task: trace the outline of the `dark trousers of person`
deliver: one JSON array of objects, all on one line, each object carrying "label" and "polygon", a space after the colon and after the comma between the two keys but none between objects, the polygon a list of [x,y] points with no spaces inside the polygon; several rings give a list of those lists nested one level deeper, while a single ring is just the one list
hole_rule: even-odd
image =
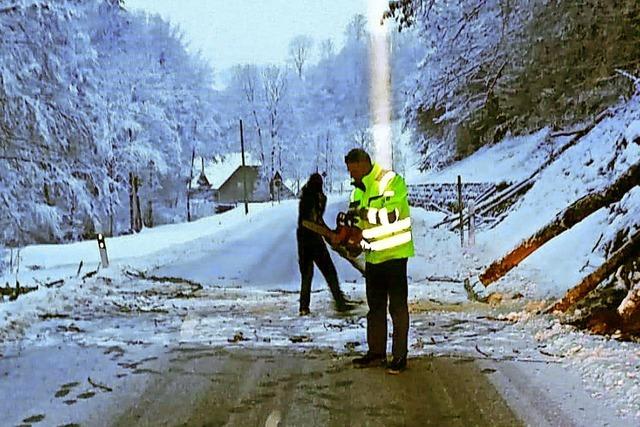
[{"label": "dark trousers of person", "polygon": [[367,316],[367,336],[369,353],[380,355],[386,355],[387,328],[387,303],[392,320],[393,330],[392,354],[394,358],[403,358],[407,356],[407,346],[409,323],[408,305],[407,258],[389,260],[378,264],[366,263],[366,271],[365,276],[367,301],[369,308]]},{"label": "dark trousers of person", "polygon": [[301,276],[300,309],[309,309],[311,289],[314,267],[314,262],[318,267],[326,281],[336,303],[340,304],[344,302],[344,297],[340,289],[337,272],[324,241],[321,237],[314,233],[303,229],[297,229],[297,237],[299,265]]}]

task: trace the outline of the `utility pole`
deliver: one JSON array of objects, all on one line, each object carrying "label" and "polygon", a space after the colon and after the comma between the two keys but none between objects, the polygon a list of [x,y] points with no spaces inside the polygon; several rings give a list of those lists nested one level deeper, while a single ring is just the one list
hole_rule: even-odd
[{"label": "utility pole", "polygon": [[193,170],[195,158],[195,146],[192,147],[191,165],[189,179],[187,197],[187,221],[191,223],[191,212],[190,205],[191,197],[191,193],[193,177]]},{"label": "utility pole", "polygon": [[247,187],[246,176],[245,159],[244,148],[243,127],[243,123],[241,118],[240,121],[240,131],[241,153],[242,162],[243,180],[244,203],[245,209],[245,215],[249,214],[248,213]]}]

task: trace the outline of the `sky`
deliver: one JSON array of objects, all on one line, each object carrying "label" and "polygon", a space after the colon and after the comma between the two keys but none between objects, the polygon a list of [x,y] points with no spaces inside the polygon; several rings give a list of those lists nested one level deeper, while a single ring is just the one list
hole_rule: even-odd
[{"label": "sky", "polygon": [[236,64],[251,63],[262,65],[273,63],[282,63],[286,60],[289,41],[297,35],[309,35],[318,43],[330,37],[338,48],[342,45],[344,29],[352,16],[358,13],[367,15],[367,0],[184,0],[125,0],[125,7],[130,10],[141,10],[158,14],[181,28],[191,50],[196,51],[200,50],[216,71],[220,71]]}]

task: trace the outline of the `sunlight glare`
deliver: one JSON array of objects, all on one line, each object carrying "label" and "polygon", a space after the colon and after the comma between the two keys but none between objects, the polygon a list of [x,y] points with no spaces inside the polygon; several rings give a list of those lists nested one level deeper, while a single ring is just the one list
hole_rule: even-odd
[{"label": "sunlight glare", "polygon": [[374,141],[374,158],[385,168],[392,169],[392,150],[390,122],[391,118],[389,50],[388,24],[381,25],[381,18],[388,5],[387,0],[369,0],[368,22],[371,39],[370,71],[371,75],[370,106],[373,122],[371,127]]}]

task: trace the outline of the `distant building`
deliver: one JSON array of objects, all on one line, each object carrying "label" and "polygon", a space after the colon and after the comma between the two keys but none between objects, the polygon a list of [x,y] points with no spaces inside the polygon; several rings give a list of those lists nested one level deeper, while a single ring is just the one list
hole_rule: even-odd
[{"label": "distant building", "polygon": [[285,185],[278,171],[268,184],[261,175],[259,166],[239,166],[218,189],[217,196],[217,201],[221,203],[239,203],[244,201],[244,187],[246,179],[247,197],[248,202],[264,202],[272,200],[271,191],[273,191],[273,200],[278,200],[278,194],[280,200],[288,199],[295,197],[294,193]]},{"label": "distant building", "polygon": [[203,170],[202,170],[198,178],[197,182],[197,186],[200,188],[211,188],[211,185]]},{"label": "distant building", "polygon": [[197,158],[195,162],[199,167],[192,172],[191,193],[193,203],[200,216],[217,208],[213,204],[236,204],[244,201],[244,182],[246,178],[247,192],[247,198],[249,202],[265,202],[273,200],[282,200],[296,197],[278,171],[272,179],[265,178],[261,172],[261,165],[247,153],[245,160],[245,166],[242,166],[242,159],[240,153],[230,153],[206,160],[201,157]]},{"label": "distant building", "polygon": [[296,198],[295,194],[285,183],[279,171],[276,171],[273,178],[270,181],[269,187],[271,192],[271,196],[273,200],[282,200],[287,199]]},{"label": "distant building", "polygon": [[[242,158],[240,153],[227,153],[229,154],[220,155],[204,159],[201,157],[197,157],[194,163],[194,169],[192,173],[191,189],[199,188],[207,183],[209,184],[209,188],[216,190],[220,188],[225,181],[242,165]],[[248,153],[245,155],[245,164],[248,166],[257,166],[261,164]]]},{"label": "distant building", "polygon": [[252,202],[269,201],[268,191],[265,186],[261,185],[259,177],[260,166],[239,166],[222,184],[219,188],[218,193],[217,201],[221,203],[232,203],[243,202],[245,197],[245,181],[246,183],[247,201]]}]

